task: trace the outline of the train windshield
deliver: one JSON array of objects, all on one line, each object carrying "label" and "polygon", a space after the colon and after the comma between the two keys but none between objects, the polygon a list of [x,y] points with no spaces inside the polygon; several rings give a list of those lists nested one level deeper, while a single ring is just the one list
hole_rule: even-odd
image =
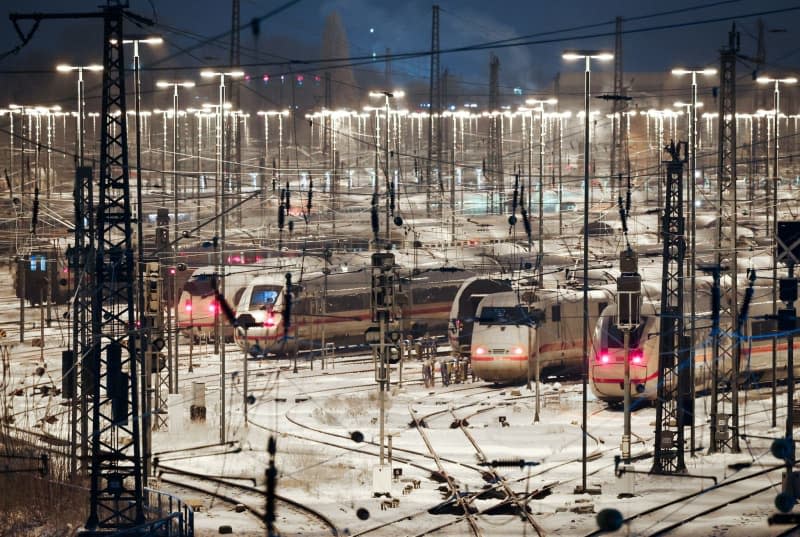
[{"label": "train windshield", "polygon": [[482,308],[479,319],[479,323],[483,325],[511,325],[526,324],[530,321],[526,310],[519,306],[513,306],[511,307],[486,307]]},{"label": "train windshield", "polygon": [[[606,344],[607,348],[624,348],[624,336],[623,332],[614,321],[613,316],[605,316],[603,319],[604,324],[606,324]],[[640,324],[630,331],[629,348],[638,347],[646,325],[647,317],[642,317]]]},{"label": "train windshield", "polygon": [[251,297],[250,304],[250,308],[265,308],[274,305],[281,290],[281,286],[267,285],[261,285],[257,286],[254,286]]}]

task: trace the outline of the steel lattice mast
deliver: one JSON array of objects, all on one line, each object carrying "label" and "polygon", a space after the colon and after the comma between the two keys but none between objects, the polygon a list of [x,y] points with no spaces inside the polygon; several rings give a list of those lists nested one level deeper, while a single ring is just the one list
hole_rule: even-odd
[{"label": "steel lattice mast", "polygon": [[737,324],[736,237],[737,229],[736,158],[737,131],[736,126],[736,81],[737,35],[734,27],[729,35],[728,48],[721,50],[719,98],[718,163],[718,209],[715,264],[721,269],[724,264],[727,251],[731,276],[729,285],[720,285],[720,330],[712,334],[713,355],[712,370],[714,381],[712,385],[710,417],[710,437],[709,452],[728,450],[739,452],[738,433],[738,400],[739,352],[737,339],[731,335]]},{"label": "steel lattice mast", "polygon": [[92,411],[92,458],[90,514],[86,525],[89,530],[118,529],[136,526],[144,522],[139,423],[137,392],[137,362],[132,346],[125,344],[135,339],[133,286],[135,266],[133,256],[126,114],[125,69],[123,42],[123,8],[119,5],[109,5],[104,10],[104,65],[101,115],[102,121],[99,185],[95,232],[95,269],[92,302],[92,333],[91,366],[95,378]]},{"label": "steel lattice mast", "polygon": [[492,198],[489,208],[491,212],[503,213],[504,209],[502,200],[504,195],[503,150],[502,146],[503,124],[503,117],[500,110],[499,81],[499,71],[500,63],[498,58],[492,54],[490,62],[489,100],[488,145],[488,156],[484,175],[491,183],[488,187],[490,191]]},{"label": "steel lattice mast", "polygon": [[685,255],[685,224],[683,214],[683,171],[686,159],[680,159],[680,143],[676,149],[674,143],[667,148],[673,159],[666,161],[666,194],[662,228],[663,238],[663,264],[660,315],[660,328],[655,445],[652,473],[666,474],[685,471],[683,417],[681,391],[685,384],[681,382],[681,368],[686,369],[688,352],[685,344],[683,318],[683,267]]},{"label": "steel lattice mast", "polygon": [[427,137],[428,145],[426,168],[426,192],[427,216],[430,217],[432,191],[433,162],[435,161],[437,166],[437,176],[441,178],[441,130],[440,121],[442,108],[441,81],[439,46],[439,5],[432,5],[432,36],[429,93],[429,117]]}]

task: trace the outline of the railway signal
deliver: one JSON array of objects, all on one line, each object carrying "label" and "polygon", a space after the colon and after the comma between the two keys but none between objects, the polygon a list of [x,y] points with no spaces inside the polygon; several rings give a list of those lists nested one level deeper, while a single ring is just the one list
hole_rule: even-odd
[{"label": "railway signal", "polygon": [[630,463],[631,451],[631,398],[630,387],[631,377],[629,352],[631,331],[640,324],[641,297],[641,276],[638,272],[638,260],[637,255],[632,249],[628,248],[620,253],[620,268],[621,274],[617,281],[617,325],[623,333],[624,363],[624,428],[621,445],[622,458],[626,463]]},{"label": "railway signal", "polygon": [[[365,339],[376,341],[373,345],[375,362],[375,377],[379,387],[380,413],[379,419],[380,433],[380,464],[374,469],[373,478],[373,488],[375,493],[384,493],[391,490],[391,465],[384,469],[385,390],[389,380],[389,369],[388,365],[391,345],[387,345],[387,339],[393,333],[388,331],[388,323],[394,319],[394,313],[395,259],[394,254],[387,252],[372,253],[371,264],[371,311],[373,323],[377,322],[379,327],[371,327],[365,334]],[[396,341],[401,340],[400,335],[397,331]],[[397,351],[398,362],[401,353]],[[374,337],[377,329],[377,338]]]}]

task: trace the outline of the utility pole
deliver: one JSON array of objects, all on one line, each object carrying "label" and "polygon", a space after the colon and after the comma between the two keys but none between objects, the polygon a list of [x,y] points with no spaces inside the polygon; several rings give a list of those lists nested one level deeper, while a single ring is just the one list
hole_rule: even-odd
[{"label": "utility pole", "polygon": [[[488,207],[489,212],[501,214],[504,209],[502,201],[504,193],[503,157],[502,150],[503,122],[499,107],[499,73],[500,63],[498,58],[492,54],[490,62],[488,142],[487,169],[482,172],[491,182],[488,189],[491,200]],[[497,204],[495,209],[495,199]]]},{"label": "utility pole", "polygon": [[[389,323],[394,320],[394,288],[396,279],[394,262],[395,258],[393,253],[378,252],[371,255],[371,310],[373,323],[378,323],[378,327],[370,327],[365,334],[365,338],[372,347],[375,364],[375,378],[379,388],[379,422],[380,436],[379,467],[375,469],[373,478],[374,492],[379,493],[389,492],[391,485],[391,463],[388,468],[384,468],[385,460],[384,446],[385,434],[385,393],[388,387],[389,379],[389,352],[390,346],[386,344],[389,337]],[[399,336],[399,332],[393,332]]]},{"label": "utility pole", "polygon": [[630,333],[640,325],[641,296],[641,277],[638,271],[638,258],[636,253],[629,248],[620,253],[620,276],[617,280],[617,326],[623,331],[624,363],[624,426],[621,447],[621,454],[623,462],[630,463],[631,457],[631,395],[630,388],[631,380]]},{"label": "utility pole", "polygon": [[[233,173],[235,180],[238,207],[237,208],[237,223],[240,227],[242,223],[242,210],[240,202],[242,198],[241,155],[242,138],[240,118],[238,112],[241,107],[239,82],[231,80],[231,100],[232,106],[229,126],[231,133],[228,137],[228,155],[230,155],[230,145],[234,145],[233,166]],[[232,0],[232,11],[231,34],[229,65],[231,70],[238,68],[240,61],[240,0]]]},{"label": "utility pole", "polygon": [[[793,426],[798,411],[794,396],[795,387],[794,366],[794,333],[798,327],[796,311],[794,303],[798,297],[798,280],[794,275],[794,266],[800,262],[800,223],[795,221],[783,221],[776,224],[776,245],[774,265],[782,261],[787,265],[787,277],[779,279],[780,299],[785,305],[777,312],[777,328],[779,334],[786,334],[787,340],[787,356],[786,360],[787,374],[786,384],[787,390],[787,397],[784,445],[788,451],[785,456],[786,468],[782,492],[792,497],[792,506],[795,502],[794,493],[797,482],[795,467],[795,442],[793,438]],[[776,506],[781,507],[776,499]]]},{"label": "utility pole", "polygon": [[[623,113],[626,108],[626,101],[618,99],[612,101],[612,137],[610,161],[610,173],[609,175],[612,185],[618,173],[622,173],[623,166],[621,161],[624,154],[622,150],[622,141],[626,136],[626,130],[623,124]],[[615,40],[614,63],[614,84],[613,93],[617,96],[622,96],[624,91],[623,80],[622,17],[617,16],[615,20]],[[617,184],[617,188],[621,189],[621,185]],[[611,189],[614,193],[613,185]]]}]

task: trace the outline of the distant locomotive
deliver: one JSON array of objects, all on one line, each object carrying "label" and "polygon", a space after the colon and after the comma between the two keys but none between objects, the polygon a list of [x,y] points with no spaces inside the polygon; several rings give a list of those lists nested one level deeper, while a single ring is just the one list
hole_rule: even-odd
[{"label": "distant locomotive", "polygon": [[25,300],[32,306],[47,302],[60,305],[68,303],[74,290],[74,284],[71,272],[64,254],[56,248],[50,247],[34,248],[17,258],[16,265],[15,291],[17,297]]}]

